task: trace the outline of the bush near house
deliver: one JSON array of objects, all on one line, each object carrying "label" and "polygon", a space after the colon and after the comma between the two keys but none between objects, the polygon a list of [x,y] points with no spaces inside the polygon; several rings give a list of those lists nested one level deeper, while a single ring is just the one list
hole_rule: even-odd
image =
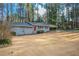
[{"label": "bush near house", "polygon": [[14,36],[16,36],[16,32],[12,32],[10,33]]},{"label": "bush near house", "polygon": [[44,33],[44,31],[42,30],[38,31],[37,30],[37,34]]},{"label": "bush near house", "polygon": [[79,30],[79,28],[75,28],[75,30]]},{"label": "bush near house", "polygon": [[2,46],[3,44],[3,46],[7,44],[7,45],[11,44],[11,38],[10,29],[10,25],[6,22],[4,23],[0,23],[0,46]]},{"label": "bush near house", "polygon": [[56,27],[50,27],[51,32],[52,30],[56,30]]}]

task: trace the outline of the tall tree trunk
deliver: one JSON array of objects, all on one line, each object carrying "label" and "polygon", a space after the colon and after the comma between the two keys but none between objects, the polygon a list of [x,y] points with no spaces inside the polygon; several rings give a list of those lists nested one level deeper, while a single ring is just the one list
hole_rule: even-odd
[{"label": "tall tree trunk", "polygon": [[34,6],[32,2],[32,22],[34,22]]},{"label": "tall tree trunk", "polygon": [[4,11],[3,7],[4,9],[4,5],[3,3],[2,10],[2,21],[4,18],[3,13],[4,13],[3,9]]},{"label": "tall tree trunk", "polygon": [[12,3],[10,3],[10,21],[12,22],[13,21],[12,12]]},{"label": "tall tree trunk", "polygon": [[20,21],[18,22],[21,22],[21,3],[19,3],[19,8],[20,6],[19,10],[20,8],[19,12],[19,16],[20,20],[19,18]]},{"label": "tall tree trunk", "polygon": [[3,14],[4,10],[3,12],[4,4],[2,3],[0,3],[0,19],[1,23],[0,21],[1,25],[3,22]]},{"label": "tall tree trunk", "polygon": [[8,3],[6,4],[7,14],[7,21],[9,21],[9,12],[8,7]]},{"label": "tall tree trunk", "polygon": [[39,21],[39,17],[38,10],[39,12],[38,7],[38,3],[37,5],[37,21]]},{"label": "tall tree trunk", "polygon": [[46,23],[48,23],[48,4],[46,2]]},{"label": "tall tree trunk", "polygon": [[75,2],[74,4],[74,28],[76,28],[76,14],[75,11],[76,13],[75,8]]},{"label": "tall tree trunk", "polygon": [[29,3],[27,3],[27,18],[30,23],[30,21],[29,10]]}]

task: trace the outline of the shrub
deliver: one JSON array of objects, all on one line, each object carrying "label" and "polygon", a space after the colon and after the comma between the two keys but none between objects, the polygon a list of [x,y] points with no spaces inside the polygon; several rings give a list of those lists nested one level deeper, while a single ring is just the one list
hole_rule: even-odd
[{"label": "shrub", "polygon": [[11,34],[15,36],[16,34],[16,32],[11,32]]},{"label": "shrub", "polygon": [[56,27],[51,27],[50,30],[56,30]]},{"label": "shrub", "polygon": [[41,30],[36,32],[39,34],[40,33],[45,33],[43,32],[45,31]]},{"label": "shrub", "polygon": [[9,39],[2,39],[4,40],[0,40],[0,45],[11,44],[11,40]]},{"label": "shrub", "polygon": [[2,45],[6,44],[10,44],[11,42],[10,38],[11,39],[10,26],[10,24],[6,22],[4,23],[0,23],[0,45],[4,44]]},{"label": "shrub", "polygon": [[79,30],[79,28],[75,28],[75,30]]}]

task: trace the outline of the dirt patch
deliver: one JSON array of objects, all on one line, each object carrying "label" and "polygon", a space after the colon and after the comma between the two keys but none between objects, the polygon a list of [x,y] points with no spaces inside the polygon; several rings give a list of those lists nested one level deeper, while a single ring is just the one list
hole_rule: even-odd
[{"label": "dirt patch", "polygon": [[65,32],[50,32],[41,34],[34,35],[30,35],[18,36],[14,36],[12,39],[12,41],[13,45],[8,47],[2,48],[0,50],[0,55],[44,55],[42,56],[47,55],[79,55],[78,50],[79,52],[79,45],[78,47],[79,43],[79,36],[78,38],[79,34],[78,36],[79,33]]}]

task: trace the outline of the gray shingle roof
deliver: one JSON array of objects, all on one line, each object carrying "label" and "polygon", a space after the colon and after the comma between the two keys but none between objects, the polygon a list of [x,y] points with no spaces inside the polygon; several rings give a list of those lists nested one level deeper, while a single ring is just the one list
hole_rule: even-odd
[{"label": "gray shingle roof", "polygon": [[27,22],[28,23],[13,23],[12,26],[28,26],[32,27],[32,24],[31,24]]}]

